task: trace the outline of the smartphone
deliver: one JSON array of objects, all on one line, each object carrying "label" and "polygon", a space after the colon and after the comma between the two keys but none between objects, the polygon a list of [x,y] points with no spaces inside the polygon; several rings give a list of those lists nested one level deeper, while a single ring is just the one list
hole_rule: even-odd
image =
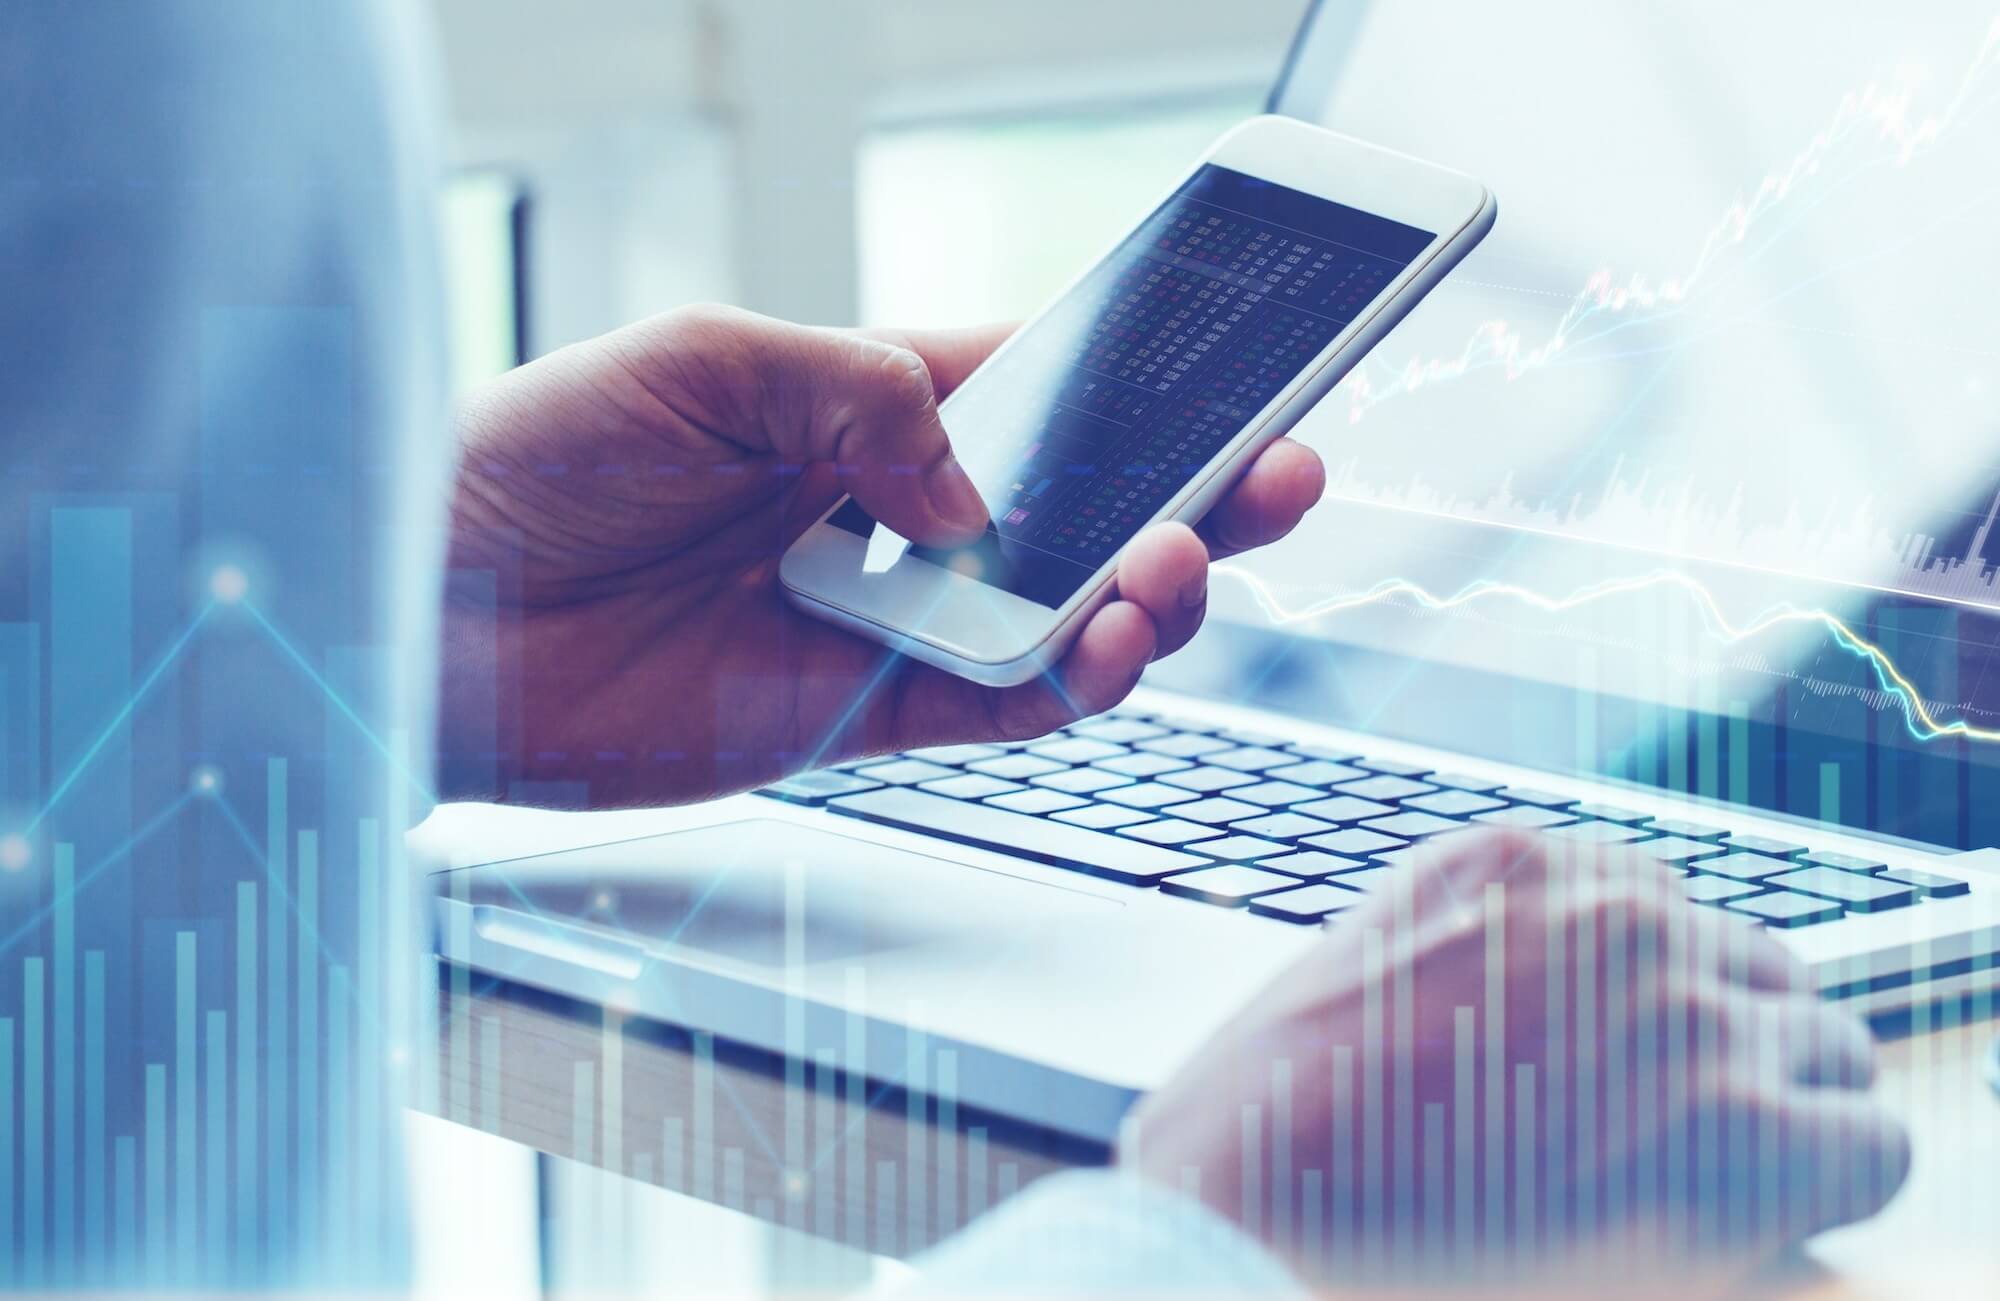
[{"label": "smartphone", "polygon": [[837,503],[786,551],[780,573],[788,598],[808,612],[978,683],[1013,686],[1050,668],[1094,611],[1113,596],[1119,554],[1144,527],[1162,520],[1198,521],[1263,447],[1284,434],[1492,229],[1496,201],[1472,178],[1288,118],[1265,116],[1244,122],[1221,137],[1143,220],[961,384],[939,410],[956,452],[991,511],[991,524],[977,543],[950,551],[906,544],[849,499]]}]

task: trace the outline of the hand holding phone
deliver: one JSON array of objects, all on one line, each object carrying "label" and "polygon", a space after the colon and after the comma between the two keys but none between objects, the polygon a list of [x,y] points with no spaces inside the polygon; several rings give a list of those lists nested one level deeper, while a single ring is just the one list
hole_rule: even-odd
[{"label": "hand holding phone", "polygon": [[1470,178],[1288,119],[1265,117],[1245,122],[1218,141],[1158,207],[962,384],[939,414],[992,519],[981,539],[951,551],[909,544],[844,499],[788,550],[780,573],[789,599],[813,614],[973,681],[1001,686],[1025,682],[1047,669],[1114,590],[1119,554],[1143,528],[1162,520],[1199,521],[1261,449],[1284,434],[1492,228],[1494,199]]}]

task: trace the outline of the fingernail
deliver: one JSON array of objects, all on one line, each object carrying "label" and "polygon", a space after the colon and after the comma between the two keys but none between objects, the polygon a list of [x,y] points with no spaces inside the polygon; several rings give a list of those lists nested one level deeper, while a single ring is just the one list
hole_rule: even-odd
[{"label": "fingernail", "polygon": [[1199,608],[1205,601],[1207,588],[1207,573],[1205,565],[1202,570],[1181,586],[1178,593],[1181,606],[1187,609]]},{"label": "fingernail", "polygon": [[989,518],[987,508],[962,466],[951,456],[931,468],[926,480],[926,490],[935,509],[948,522],[970,530],[983,528]]}]

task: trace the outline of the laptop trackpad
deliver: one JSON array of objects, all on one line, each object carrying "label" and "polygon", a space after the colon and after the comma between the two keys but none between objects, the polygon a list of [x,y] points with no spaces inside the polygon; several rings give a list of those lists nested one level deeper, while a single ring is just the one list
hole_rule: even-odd
[{"label": "laptop trackpad", "polygon": [[807,965],[843,962],[886,951],[969,945],[990,947],[998,936],[1019,939],[1030,930],[1044,934],[1123,905],[1098,896],[895,848],[793,822],[756,818],[447,872],[440,888],[477,907],[591,928],[659,952],[684,949],[780,972],[789,960]]}]

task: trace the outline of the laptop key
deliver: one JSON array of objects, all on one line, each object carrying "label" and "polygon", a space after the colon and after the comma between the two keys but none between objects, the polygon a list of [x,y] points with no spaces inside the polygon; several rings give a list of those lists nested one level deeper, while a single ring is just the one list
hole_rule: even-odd
[{"label": "laptop key", "polygon": [[965,766],[971,771],[1012,780],[1022,780],[1063,770],[1068,765],[1025,753],[1015,753],[993,759],[977,761]]},{"label": "laptop key", "polygon": [[1227,865],[1203,869],[1169,878],[1162,882],[1160,888],[1164,893],[1226,907],[1240,907],[1255,896],[1298,887],[1297,879],[1277,873],[1239,865]]},{"label": "laptop key", "polygon": [[1234,787],[1254,784],[1257,780],[1253,775],[1231,769],[1202,765],[1162,775],[1159,780],[1164,783],[1203,793],[1212,793]]},{"label": "laptop key", "polygon": [[1026,753],[1067,764],[1082,764],[1125,754],[1131,752],[1124,746],[1087,738],[1064,738],[1039,742],[1027,747]]},{"label": "laptop key", "polygon": [[830,811],[1008,855],[1052,864],[1135,885],[1153,885],[1170,875],[1209,865],[1210,860],[1192,854],[1037,817],[997,809],[989,805],[956,801],[910,789],[889,788],[843,797],[827,802]]},{"label": "laptop key", "polygon": [[1339,784],[1334,788],[1336,793],[1374,800],[1397,800],[1406,797],[1435,792],[1437,788],[1426,783],[1392,775],[1383,775],[1358,781]]},{"label": "laptop key", "polygon": [[900,759],[875,764],[855,770],[855,775],[885,784],[912,785],[959,775],[954,769],[925,761],[912,759]]},{"label": "laptop key", "polygon": [[1343,856],[1367,858],[1384,851],[1402,848],[1409,842],[1397,837],[1351,827],[1342,831],[1307,838],[1302,844]]},{"label": "laptop key", "polygon": [[[1663,862],[1682,865],[1725,855],[1727,851],[1713,843],[1669,835],[1658,839],[1641,842],[1635,846],[1639,852]],[[1784,864],[1780,863],[1773,867],[1772,871],[1784,870]],[[1658,829],[1657,823],[1650,829]]]},{"label": "laptop key", "polygon": [[1076,794],[1090,794],[1106,789],[1131,783],[1131,778],[1094,767],[1080,767],[1029,779],[1031,785]]},{"label": "laptop key", "polygon": [[1427,774],[1432,770],[1424,765],[1388,759],[1358,758],[1354,762],[1355,766],[1386,775],[1401,777],[1412,777]]},{"label": "laptop key", "polygon": [[1698,903],[1720,903],[1728,900],[1757,894],[1761,887],[1755,883],[1736,880],[1727,877],[1704,875],[1696,873],[1683,877],[1682,884],[1688,900]]},{"label": "laptop key", "polygon": [[1293,812],[1280,812],[1254,816],[1230,824],[1231,830],[1275,840],[1294,841],[1305,837],[1335,831],[1336,827],[1332,824]]},{"label": "laptop key", "polygon": [[1563,826],[1573,823],[1578,820],[1568,814],[1533,805],[1521,805],[1473,815],[1473,822],[1530,829],[1544,829]]},{"label": "laptop key", "polygon": [[1114,773],[1135,778],[1147,778],[1192,767],[1192,761],[1147,753],[1136,753],[1112,759],[1102,760],[1092,766]]},{"label": "laptop key", "polygon": [[1248,835],[1229,835],[1189,845],[1189,851],[1228,861],[1247,861],[1288,854],[1292,846]]},{"label": "laptop key", "polygon": [[1231,768],[1246,773],[1257,773],[1268,769],[1289,765],[1295,762],[1295,757],[1278,751],[1262,747],[1248,747],[1205,756],[1204,762]]},{"label": "laptop key", "polygon": [[1499,796],[1515,803],[1528,804],[1554,809],[1563,809],[1578,803],[1575,798],[1537,788],[1518,786],[1504,786],[1495,793]]},{"label": "laptop key", "polygon": [[1576,816],[1629,825],[1638,825],[1651,822],[1652,815],[1609,803],[1590,801],[1570,806],[1569,811]]},{"label": "laptop key", "polygon": [[1191,841],[1214,838],[1215,828],[1203,824],[1172,818],[1168,818],[1118,828],[1118,833],[1159,845],[1178,846]]},{"label": "laptop key", "polygon": [[1292,754],[1309,759],[1340,763],[1345,763],[1360,757],[1358,753],[1349,750],[1313,743],[1295,743],[1282,747]]},{"label": "laptop key", "polygon": [[1831,867],[1841,870],[1864,873],[1873,873],[1886,868],[1887,864],[1881,861],[1842,853],[1811,851],[1801,856],[1800,861],[1808,865]]},{"label": "laptop key", "polygon": [[1692,860],[1689,864],[1693,870],[1743,881],[1753,881],[1776,884],[1766,879],[1777,877],[1796,865],[1788,861],[1750,853],[1736,852]]},{"label": "laptop key", "polygon": [[1476,793],[1490,793],[1505,785],[1504,781],[1463,773],[1430,773],[1425,780],[1440,786]]},{"label": "laptop key", "polygon": [[1693,840],[1719,840],[1730,833],[1725,829],[1680,819],[1657,819],[1651,823],[1652,829],[1661,835],[1677,837]]},{"label": "laptop key", "polygon": [[1264,775],[1268,778],[1317,787],[1326,787],[1340,782],[1366,779],[1369,775],[1366,771],[1346,764],[1326,761],[1308,761],[1265,770]]},{"label": "laptop key", "polygon": [[1275,748],[1284,746],[1285,738],[1260,731],[1244,729],[1225,729],[1214,733],[1219,737],[1244,747]]},{"label": "laptop key", "polygon": [[985,804],[1018,813],[1041,815],[1068,810],[1082,806],[1088,802],[1082,797],[1051,790],[1024,790],[1016,793],[996,796],[984,800]]},{"label": "laptop key", "polygon": [[1175,817],[1216,825],[1232,823],[1268,812],[1261,806],[1218,796],[1172,806],[1172,812]]},{"label": "laptop key", "polygon": [[828,771],[812,771],[798,774],[759,789],[754,793],[796,804],[816,806],[833,797],[879,788],[882,783],[848,773]]},{"label": "laptop key", "polygon": [[1446,790],[1429,794],[1410,797],[1398,801],[1406,808],[1443,816],[1462,817],[1477,813],[1506,807],[1505,802],[1488,796],[1457,790]]},{"label": "laptop key", "polygon": [[1396,806],[1350,796],[1337,796],[1332,798],[1292,806],[1292,812],[1338,824],[1358,823],[1369,818],[1391,815],[1397,811]]},{"label": "laptop key", "polygon": [[1143,782],[1112,789],[1099,793],[1097,799],[1136,808],[1157,808],[1179,802],[1190,801],[1196,798],[1194,793],[1177,787],[1151,782]]},{"label": "laptop key", "polygon": [[1911,869],[1897,868],[1882,872],[1874,879],[1891,881],[1910,886],[1918,890],[1923,897],[1941,899],[1959,897],[1970,893],[1970,884],[1964,880]]},{"label": "laptop key", "polygon": [[1180,733],[1137,743],[1136,749],[1173,758],[1191,758],[1236,748],[1232,743],[1213,737],[1197,734]]},{"label": "laptop key", "polygon": [[1837,904],[1786,892],[1771,892],[1722,902],[1721,906],[1726,909],[1748,914],[1761,920],[1771,927],[1787,929],[1836,920],[1844,914]]},{"label": "laptop key", "polygon": [[1648,839],[1648,830],[1628,826],[1621,823],[1599,820],[1576,823],[1552,829],[1548,832],[1551,836],[1583,843],[1608,844],[1621,844]]},{"label": "laptop key", "polygon": [[1087,721],[1073,725],[1066,729],[1069,735],[1122,745],[1168,735],[1167,729],[1134,719],[1114,717]]},{"label": "laptop key", "polygon": [[1148,812],[1108,804],[1092,804],[1079,808],[1050,814],[1054,820],[1081,827],[1097,829],[1113,829],[1150,820],[1152,815]]},{"label": "laptop key", "polygon": [[1297,853],[1258,860],[1257,866],[1264,870],[1282,872],[1295,877],[1312,880],[1368,868],[1369,864],[1361,859],[1315,851],[1303,851]]},{"label": "laptop key", "polygon": [[1399,814],[1367,821],[1359,825],[1363,830],[1411,839],[1464,830],[1465,822],[1421,812],[1405,812]]},{"label": "laptop key", "polygon": [[1733,850],[1742,850],[1782,858],[1793,858],[1806,852],[1805,846],[1758,835],[1735,833],[1724,836],[1719,843]]},{"label": "laptop key", "polygon": [[1020,784],[981,774],[964,774],[920,784],[918,788],[932,793],[960,799],[982,799],[992,796],[1020,791],[1024,789]]},{"label": "laptop key", "polygon": [[1856,912],[1876,912],[1910,905],[1919,898],[1920,892],[1915,886],[1881,877],[1841,871],[1837,869],[1816,866],[1793,871],[1786,871],[1769,879],[1766,884],[1835,901]]},{"label": "laptop key", "polygon": [[904,757],[952,766],[958,766],[978,760],[998,757],[1006,752],[998,746],[978,744],[965,744],[923,748],[905,752]]},{"label": "laptop key", "polygon": [[1363,895],[1355,890],[1333,884],[1319,883],[1267,895],[1261,895],[1249,902],[1250,911],[1259,915],[1302,924],[1315,923],[1329,915],[1363,903]]},{"label": "laptop key", "polygon": [[1285,807],[1319,799],[1324,796],[1324,791],[1283,781],[1265,781],[1254,785],[1229,788],[1228,796],[1233,799],[1253,802],[1268,807]]}]

